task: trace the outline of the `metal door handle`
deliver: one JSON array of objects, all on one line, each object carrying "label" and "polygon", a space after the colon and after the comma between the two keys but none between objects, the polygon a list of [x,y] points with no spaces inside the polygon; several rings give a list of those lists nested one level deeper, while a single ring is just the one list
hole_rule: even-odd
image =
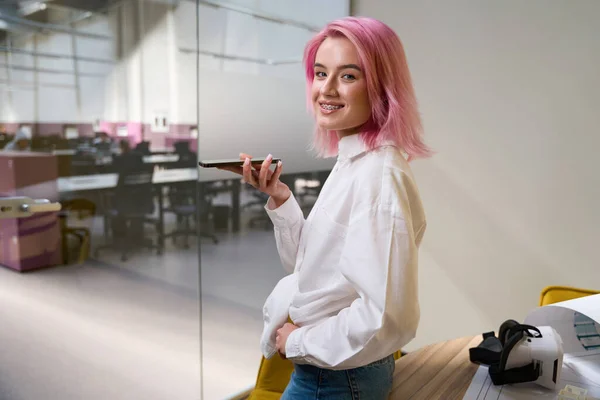
[{"label": "metal door handle", "polygon": [[46,199],[32,199],[28,197],[0,197],[0,219],[11,218],[21,218],[28,217],[35,213],[48,212],[57,212],[61,210],[61,203],[53,203]]}]

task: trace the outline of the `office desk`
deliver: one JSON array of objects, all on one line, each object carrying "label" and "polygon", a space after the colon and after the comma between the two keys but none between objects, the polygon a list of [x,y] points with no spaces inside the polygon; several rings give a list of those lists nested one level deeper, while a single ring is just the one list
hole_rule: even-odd
[{"label": "office desk", "polygon": [[432,400],[437,399],[450,400],[463,398],[479,366],[469,361],[469,348],[477,346],[482,340],[481,335],[473,337],[465,337],[438,343],[425,347],[400,358],[396,363],[393,388],[390,399]]},{"label": "office desk", "polygon": [[93,190],[108,189],[116,187],[118,182],[118,174],[114,173],[110,173],[106,174],[82,175],[81,176],[63,177],[58,178],[57,183],[58,191],[62,194],[72,192],[76,192]]},{"label": "office desk", "polygon": [[143,156],[143,162],[145,163],[158,164],[173,163],[179,161],[180,156],[177,154],[151,154],[153,155],[149,155]]},{"label": "office desk", "polygon": [[[164,249],[164,205],[162,191],[162,186],[173,183],[198,181],[199,177],[197,168],[178,168],[176,169],[158,169],[154,171],[152,181],[157,188],[158,194],[159,228],[159,246]],[[100,174],[80,176],[64,177],[58,178],[57,183],[59,193],[63,195],[68,193],[89,191],[107,189],[112,189],[117,186],[119,177],[118,173],[108,173],[106,174]],[[241,185],[238,178],[230,181],[223,190],[231,193],[232,205],[232,229],[235,233],[240,230],[240,193]]]},{"label": "office desk", "polygon": [[[115,188],[117,186],[119,174],[115,173],[108,173],[106,174],[100,174],[79,176],[65,177],[58,178],[58,191],[61,193]],[[152,180],[154,184],[163,184],[190,181],[194,181],[198,179],[198,172],[196,168],[180,168],[176,169],[158,170],[154,171]]]}]

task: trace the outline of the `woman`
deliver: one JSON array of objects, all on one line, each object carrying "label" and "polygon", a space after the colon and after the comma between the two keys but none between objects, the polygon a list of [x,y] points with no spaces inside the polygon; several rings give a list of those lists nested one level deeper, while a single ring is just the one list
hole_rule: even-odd
[{"label": "woman", "polygon": [[[394,367],[393,353],[415,337],[419,318],[417,287],[417,268],[418,248],[425,230],[425,218],[418,192],[407,159],[429,156],[430,151],[421,139],[422,129],[410,75],[401,42],[395,33],[381,21],[365,18],[345,18],[329,24],[307,44],[304,56],[308,98],[317,123],[315,146],[322,156],[337,156],[337,162],[306,221],[289,188],[279,180],[282,169],[282,161],[271,171],[271,155],[263,163],[253,167],[250,156],[242,154],[243,168],[229,170],[241,174],[246,182],[270,196],[266,209],[274,224],[277,246],[283,265],[291,274],[279,283],[267,300],[264,308],[265,328],[262,345],[263,352],[268,358],[276,351],[294,363],[294,372],[282,398],[384,399],[389,395]],[[288,315],[294,323],[285,323]]]}]

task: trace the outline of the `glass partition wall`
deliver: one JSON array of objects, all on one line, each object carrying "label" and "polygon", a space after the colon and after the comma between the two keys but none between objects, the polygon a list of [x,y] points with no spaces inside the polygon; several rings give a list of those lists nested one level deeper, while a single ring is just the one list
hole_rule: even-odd
[{"label": "glass partition wall", "polygon": [[[197,115],[184,111],[196,108],[196,76],[193,62],[190,66],[178,62],[184,39],[196,43],[195,22],[181,27],[183,2],[125,0],[1,1],[0,11],[0,197],[21,196],[61,203],[62,211],[36,214],[16,220],[0,219],[0,292],[7,296],[2,318],[0,366],[0,399],[198,399],[202,398],[199,263],[196,219],[203,205],[197,202]],[[214,245],[209,238],[206,249]]]},{"label": "glass partition wall", "polygon": [[230,173],[197,167],[198,159],[235,158],[242,151],[260,157],[270,153],[284,160],[284,179],[294,192],[305,212],[309,212],[334,161],[317,159],[308,151],[313,124],[306,108],[302,53],[305,42],[328,21],[349,14],[349,1],[213,0],[51,0],[2,2],[0,12],[0,201],[19,196],[61,204],[62,209],[0,220],[0,290],[7,299],[1,322],[10,329],[1,329],[0,398],[123,399],[227,399],[249,390],[254,384],[261,358],[259,347],[263,302],[284,272],[277,253],[271,225],[263,208],[267,199]]},{"label": "glass partition wall", "polygon": [[[332,160],[318,160],[308,151],[314,125],[306,107],[304,70],[302,64],[304,45],[326,22],[349,14],[349,1],[274,1],[222,2],[198,2],[199,20],[198,55],[193,50],[194,43],[183,44],[179,54],[181,63],[192,64],[196,54],[199,61],[199,84],[198,154],[201,159],[237,158],[241,151],[261,158],[270,154],[283,160],[283,180],[292,188],[305,213],[310,212],[320,188],[333,164]],[[205,398],[217,399],[230,398],[251,388],[255,382],[261,358],[259,343],[262,330],[262,306],[273,287],[285,275],[276,248],[271,224],[264,210],[267,197],[228,172],[200,169],[200,184],[207,203],[208,219],[220,243],[215,245],[208,240],[201,241],[201,274],[203,378]],[[179,11],[190,21],[196,14],[192,11],[196,3],[181,3]]]}]

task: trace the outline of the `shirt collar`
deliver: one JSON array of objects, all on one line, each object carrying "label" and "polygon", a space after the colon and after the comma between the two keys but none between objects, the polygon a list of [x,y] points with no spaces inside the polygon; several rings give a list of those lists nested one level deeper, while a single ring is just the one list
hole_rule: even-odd
[{"label": "shirt collar", "polygon": [[338,143],[338,160],[344,160],[353,158],[367,151],[367,148],[364,143],[359,134],[352,134],[341,138]]},{"label": "shirt collar", "polygon": [[[338,160],[346,160],[354,158],[368,151],[368,149],[361,137],[360,138],[361,134],[354,134],[343,137],[339,140],[338,145]],[[387,146],[396,146],[393,142],[389,141],[384,141],[375,146],[377,148]]]}]

